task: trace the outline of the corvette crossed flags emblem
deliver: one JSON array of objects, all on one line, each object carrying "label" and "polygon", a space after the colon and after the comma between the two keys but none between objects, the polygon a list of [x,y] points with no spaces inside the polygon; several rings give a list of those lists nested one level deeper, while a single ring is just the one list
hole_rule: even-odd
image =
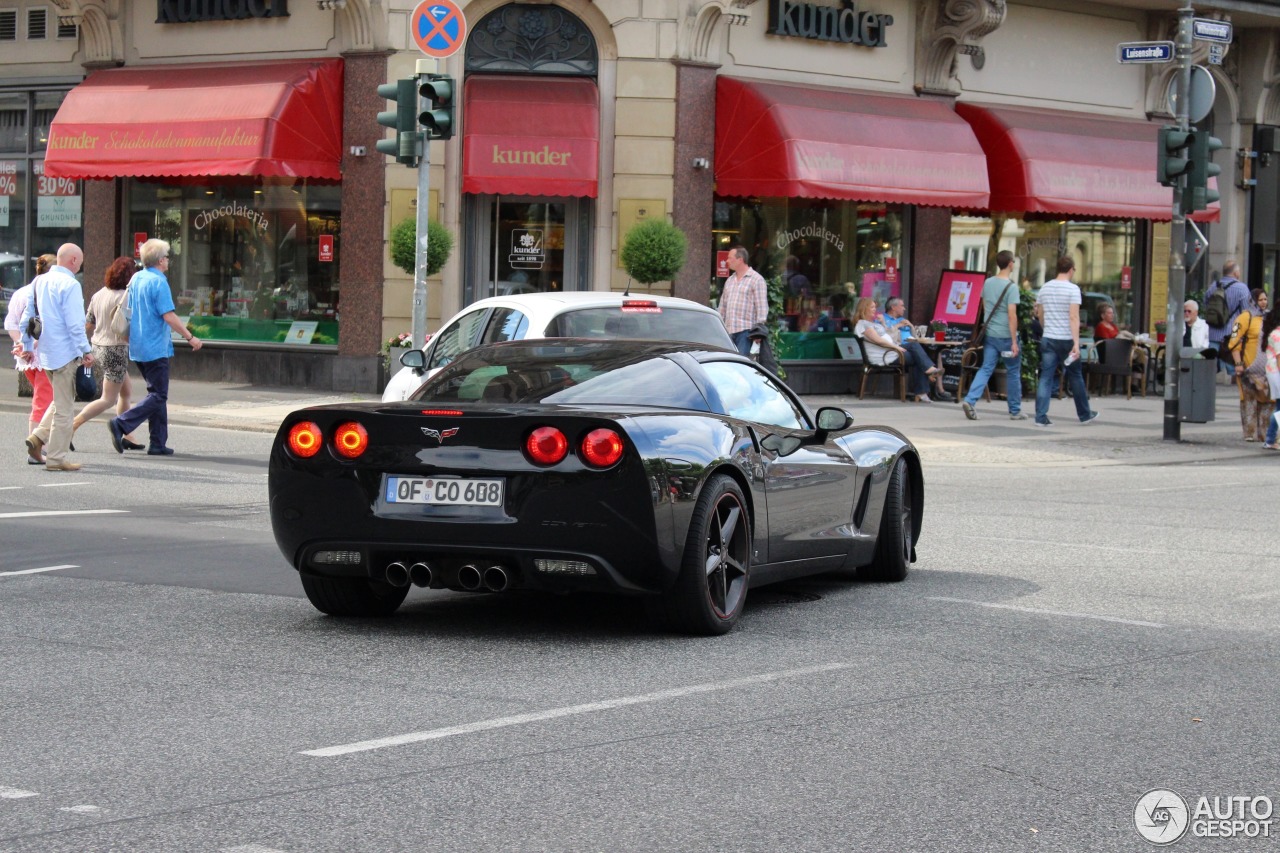
[{"label": "corvette crossed flags emblem", "polygon": [[421,429],[425,436],[429,438],[434,438],[442,445],[444,440],[453,436],[459,432],[459,428],[456,427],[443,430],[439,430],[423,427]]}]

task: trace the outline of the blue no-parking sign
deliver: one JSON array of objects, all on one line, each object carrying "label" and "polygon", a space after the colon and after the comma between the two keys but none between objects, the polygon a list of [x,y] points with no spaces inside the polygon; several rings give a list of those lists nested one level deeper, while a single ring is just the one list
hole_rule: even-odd
[{"label": "blue no-parking sign", "polygon": [[467,22],[461,10],[453,0],[424,0],[414,10],[410,18],[411,33],[415,43],[428,57],[445,58],[460,50],[467,32]]}]

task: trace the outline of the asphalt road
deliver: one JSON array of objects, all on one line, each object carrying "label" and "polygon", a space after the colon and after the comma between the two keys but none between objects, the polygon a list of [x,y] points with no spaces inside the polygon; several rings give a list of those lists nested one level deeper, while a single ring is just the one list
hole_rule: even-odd
[{"label": "asphalt road", "polygon": [[[753,591],[739,629],[722,639],[675,638],[650,627],[636,603],[606,598],[576,599],[415,591],[394,619],[338,621],[314,612],[272,542],[265,504],[267,434],[176,425],[173,458],[115,455],[97,423],[77,437],[84,472],[54,475],[24,464],[18,448],[0,475],[0,851],[729,851],[1102,851],[1151,849],[1134,828],[1134,803],[1148,790],[1166,787],[1184,796],[1280,796],[1280,738],[1275,731],[1280,653],[1280,547],[1274,534],[1276,466],[1255,456],[1209,461],[1063,459],[1033,466],[960,454],[930,466],[946,447],[944,430],[924,430],[927,510],[918,563],[905,584],[878,587],[835,575]],[[1178,850],[1275,850],[1280,840],[1186,838]],[[0,436],[21,436],[23,416],[0,410]],[[997,442],[1004,425],[980,420]]]}]

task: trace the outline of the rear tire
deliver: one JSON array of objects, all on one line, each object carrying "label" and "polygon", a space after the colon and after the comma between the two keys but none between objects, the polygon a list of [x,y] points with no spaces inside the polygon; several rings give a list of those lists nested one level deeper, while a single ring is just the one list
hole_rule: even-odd
[{"label": "rear tire", "polygon": [[876,582],[900,582],[906,578],[911,561],[914,544],[914,523],[911,484],[906,461],[899,458],[890,476],[873,563],[858,569],[859,579]]},{"label": "rear tire", "polygon": [[340,617],[383,617],[391,615],[403,602],[409,591],[408,587],[395,587],[385,582],[362,578],[332,578],[301,574],[301,580],[305,593],[315,608],[328,615]]},{"label": "rear tire", "polygon": [[748,592],[752,539],[746,501],[737,483],[729,476],[715,475],[705,485],[693,512],[680,574],[673,588],[662,597],[665,615],[671,627],[682,632],[700,635],[721,635],[732,629],[741,615]]}]

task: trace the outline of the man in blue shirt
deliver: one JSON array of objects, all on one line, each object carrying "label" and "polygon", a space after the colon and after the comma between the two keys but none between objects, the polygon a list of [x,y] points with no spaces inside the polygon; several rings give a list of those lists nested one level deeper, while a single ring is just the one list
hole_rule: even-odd
[{"label": "man in blue shirt", "polygon": [[146,421],[150,435],[148,455],[168,456],[174,452],[168,445],[167,401],[169,382],[169,360],[174,352],[170,330],[177,332],[190,343],[194,352],[203,346],[177,316],[166,274],[169,267],[170,244],[154,238],[143,243],[140,254],[144,269],[134,275],[128,287],[127,308],[130,319],[130,358],[138,367],[147,385],[148,395],[125,413],[108,422],[112,443],[117,453],[123,453],[123,438]]},{"label": "man in blue shirt", "polygon": [[42,324],[37,364],[49,378],[54,394],[53,403],[46,411],[39,425],[26,440],[30,461],[40,463],[42,449],[47,448],[43,461],[48,471],[76,471],[83,466],[66,459],[73,432],[75,374],[81,365],[91,366],[93,362],[92,350],[85,332],[85,309],[81,285],[75,277],[83,263],[83,252],[78,246],[68,243],[58,249],[56,266],[33,280],[33,294],[27,305],[20,322],[22,348],[17,357],[29,364],[33,359],[34,341],[27,332],[29,321],[38,314]]}]

